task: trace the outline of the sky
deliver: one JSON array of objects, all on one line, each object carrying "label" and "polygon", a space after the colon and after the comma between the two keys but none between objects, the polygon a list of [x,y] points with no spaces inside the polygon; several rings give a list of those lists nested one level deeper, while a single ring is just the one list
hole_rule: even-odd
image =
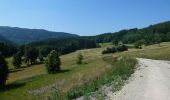
[{"label": "sky", "polygon": [[157,23],[166,21],[170,21],[170,0],[0,0],[0,26],[8,26],[25,28],[29,28],[44,29],[52,31],[65,32],[76,34],[83,36],[88,36],[95,35],[108,32],[115,32],[123,29],[136,28],[142,28]]}]

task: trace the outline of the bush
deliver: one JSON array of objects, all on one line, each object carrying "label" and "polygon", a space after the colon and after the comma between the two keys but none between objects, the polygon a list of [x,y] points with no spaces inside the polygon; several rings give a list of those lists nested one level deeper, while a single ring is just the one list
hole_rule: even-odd
[{"label": "bush", "polygon": [[125,51],[129,50],[127,49],[129,48],[125,45],[120,45],[122,46],[118,46],[117,49],[118,52]]},{"label": "bush", "polygon": [[128,49],[129,48],[125,45],[118,45],[120,46],[109,48],[105,49],[107,50],[102,51],[102,54],[113,53],[118,52],[127,51]]},{"label": "bush", "polygon": [[134,47],[137,49],[142,49],[142,44],[144,44],[144,40],[140,40],[138,41],[134,44]]},{"label": "bush", "polygon": [[7,64],[4,58],[0,52],[0,89],[4,88],[5,87],[6,79],[7,81],[8,72],[9,72]]},{"label": "bush", "polygon": [[82,60],[85,58],[83,56],[80,52],[77,57],[77,59],[76,63],[78,64],[82,64]]},{"label": "bush", "polygon": [[55,50],[53,50],[48,54],[45,64],[46,62],[46,66],[48,73],[55,73],[59,71],[60,71],[61,67],[60,69],[61,62],[58,54]]},{"label": "bush", "polygon": [[113,53],[117,52],[117,49],[114,47],[110,48],[106,48],[106,50],[102,51],[102,54]]}]

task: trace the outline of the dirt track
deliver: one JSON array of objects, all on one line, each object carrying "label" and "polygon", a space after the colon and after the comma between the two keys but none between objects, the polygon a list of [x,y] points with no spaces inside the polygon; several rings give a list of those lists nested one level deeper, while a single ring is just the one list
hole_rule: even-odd
[{"label": "dirt track", "polygon": [[114,93],[111,92],[106,95],[112,100],[170,100],[170,63],[166,61],[155,60],[147,59],[143,59],[139,58],[138,61],[139,61],[139,65],[136,70],[135,72],[129,80],[129,84],[128,82],[125,86],[123,86],[121,90]]}]

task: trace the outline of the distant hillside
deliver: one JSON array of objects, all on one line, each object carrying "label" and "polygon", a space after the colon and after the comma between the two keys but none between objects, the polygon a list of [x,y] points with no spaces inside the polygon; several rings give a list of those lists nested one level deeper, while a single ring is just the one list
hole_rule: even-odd
[{"label": "distant hillside", "polygon": [[0,43],[10,44],[14,44],[12,42],[8,40],[1,36],[0,37]]},{"label": "distant hillside", "polygon": [[159,23],[160,24],[151,25],[148,27],[140,29],[135,28],[126,30],[122,30],[118,32],[112,33],[108,33],[95,36],[82,36],[74,38],[50,38],[45,40],[39,41],[34,42],[27,45],[31,45],[40,49],[43,49],[48,55],[49,51],[54,49],[60,51],[62,54],[69,53],[76,50],[88,48],[93,48],[98,47],[96,43],[99,43],[121,41],[124,43],[133,43],[137,42],[142,41],[147,45],[156,43],[170,41],[170,20],[169,22]]},{"label": "distant hillside", "polygon": [[63,37],[77,37],[78,35],[68,33],[62,32],[54,32],[41,29],[30,29],[24,28],[12,27],[4,26],[0,26],[0,36],[2,36],[7,39],[17,44],[24,44],[29,43],[35,41],[44,40],[44,39],[56,37],[56,38]]},{"label": "distant hillside", "polygon": [[92,37],[87,37],[90,38],[95,39],[95,41],[99,43],[104,42],[123,41],[121,42],[128,43],[133,43],[140,40],[144,41],[147,44],[153,44],[159,42],[163,42],[170,41],[170,21],[166,21],[168,22],[164,22],[153,25],[151,25],[145,28],[139,29],[135,28],[131,29],[122,30],[118,32],[112,33],[107,33],[99,35]]}]

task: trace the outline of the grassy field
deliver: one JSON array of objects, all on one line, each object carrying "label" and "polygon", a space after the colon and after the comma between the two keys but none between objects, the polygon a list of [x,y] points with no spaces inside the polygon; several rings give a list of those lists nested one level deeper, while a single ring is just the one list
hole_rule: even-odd
[{"label": "grassy field", "polygon": [[[7,82],[7,90],[3,91],[0,92],[0,99],[3,100],[15,100],[17,99],[22,100],[43,99],[47,97],[45,96],[51,95],[51,88],[54,86],[59,88],[62,89],[62,92],[66,92],[71,88],[76,86],[80,86],[83,84],[88,82],[101,75],[102,75],[110,69],[112,65],[112,59],[116,57],[124,56],[141,57],[147,58],[158,59],[170,60],[170,43],[162,43],[161,46],[155,45],[150,46],[146,46],[142,49],[141,50],[133,49],[133,48],[128,51],[120,53],[111,54],[103,55],[101,53],[106,47],[110,47],[111,45],[110,43],[106,43],[104,44],[100,44],[102,48],[90,49],[85,50],[81,50],[65,55],[61,56],[62,66],[61,64],[62,71],[59,73],[52,75],[47,74],[45,69],[44,64],[41,64],[28,67],[24,67],[18,70],[14,70],[11,61],[13,59],[9,58],[7,60],[10,67],[10,73]],[[76,62],[76,57],[79,52],[83,53],[85,63],[81,65],[77,65]],[[108,56],[103,61],[103,57]]]},{"label": "grassy field", "polygon": [[[11,72],[10,73],[7,82],[8,83],[6,91],[2,91],[0,92],[0,96],[1,100],[8,100],[17,99],[24,100],[36,98],[37,99],[41,99],[46,97],[50,93],[51,89],[49,88],[53,86],[53,85],[58,86],[65,92],[67,92],[69,88],[83,84],[83,83],[93,79],[93,78],[98,76],[103,73],[109,69],[111,65],[103,60],[102,57],[101,52],[104,48],[98,48],[94,49],[80,50],[79,51],[65,55],[61,56],[62,66],[61,65],[62,70],[61,72],[56,74],[52,75],[47,74],[45,68],[44,64],[36,65],[19,69],[20,70],[13,70],[13,68],[11,62],[11,58],[8,58],[7,60],[10,67]],[[83,52],[82,53],[84,57],[84,61],[85,63],[81,65],[77,65],[76,62],[76,57],[79,52]]]},{"label": "grassy field", "polygon": [[116,53],[115,56],[120,56],[124,55],[129,56],[143,58],[153,59],[160,60],[170,60],[170,42],[163,42],[165,43],[161,43],[160,46],[157,44],[148,46],[144,46],[143,49],[135,50],[137,49],[132,49],[128,51],[120,53]]}]

